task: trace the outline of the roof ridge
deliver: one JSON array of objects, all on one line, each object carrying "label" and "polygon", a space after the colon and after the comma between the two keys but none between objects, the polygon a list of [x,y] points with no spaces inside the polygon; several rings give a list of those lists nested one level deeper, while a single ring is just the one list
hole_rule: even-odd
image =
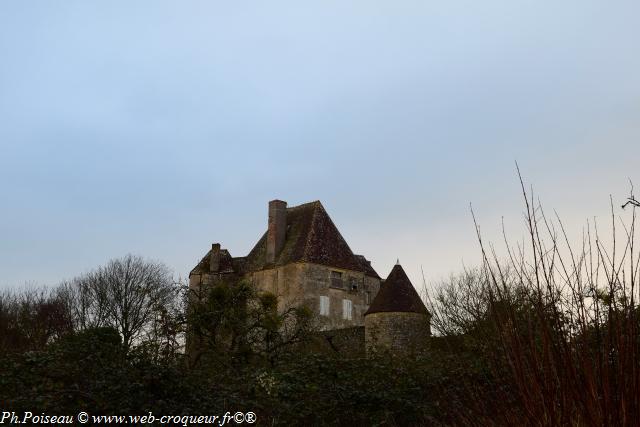
[{"label": "roof ridge", "polygon": [[300,204],[300,205],[293,206],[289,206],[288,205],[287,210],[296,210],[300,208],[304,208],[313,206],[316,207],[319,205],[320,206],[322,206],[322,204],[319,200],[315,200],[315,201],[308,202]]}]

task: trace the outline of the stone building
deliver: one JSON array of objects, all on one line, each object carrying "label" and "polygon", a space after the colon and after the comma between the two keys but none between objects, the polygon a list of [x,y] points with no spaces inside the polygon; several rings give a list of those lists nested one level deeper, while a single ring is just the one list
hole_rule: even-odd
[{"label": "stone building", "polygon": [[327,330],[364,325],[364,315],[380,287],[381,279],[364,256],[354,254],[319,201],[288,208],[286,201],[274,200],[268,204],[268,228],[246,257],[232,257],[228,250],[216,242],[189,275],[190,287],[194,288],[214,284],[219,280],[248,280],[261,291],[268,291],[278,296],[281,308],[305,304],[321,316]]},{"label": "stone building", "polygon": [[273,200],[268,204],[268,228],[249,253],[243,257],[234,257],[216,242],[189,274],[189,286],[196,290],[224,280],[248,280],[260,291],[268,291],[278,296],[280,309],[304,304],[319,315],[332,348],[337,351],[336,343],[343,342],[352,347],[349,341],[364,350],[366,339],[368,352],[385,346],[395,351],[401,348],[412,349],[421,344],[424,336],[429,336],[429,313],[401,267],[396,265],[384,283],[365,257],[354,254],[319,201],[288,207],[285,201]]},{"label": "stone building", "polygon": [[416,353],[425,348],[426,342],[430,335],[430,320],[431,316],[400,264],[397,263],[381,287],[364,316],[366,353],[384,350],[389,350],[395,353]]}]

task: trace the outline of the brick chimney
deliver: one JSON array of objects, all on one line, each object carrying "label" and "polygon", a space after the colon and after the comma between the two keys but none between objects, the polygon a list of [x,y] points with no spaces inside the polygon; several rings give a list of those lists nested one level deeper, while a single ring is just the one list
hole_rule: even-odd
[{"label": "brick chimney", "polygon": [[269,263],[274,263],[278,255],[282,249],[285,242],[287,221],[286,216],[286,210],[287,204],[285,201],[277,200],[273,200],[269,202],[268,209],[268,228],[267,239],[266,262]]},{"label": "brick chimney", "polygon": [[210,272],[218,272],[220,267],[220,253],[221,245],[218,243],[214,243],[211,250],[210,257]]}]

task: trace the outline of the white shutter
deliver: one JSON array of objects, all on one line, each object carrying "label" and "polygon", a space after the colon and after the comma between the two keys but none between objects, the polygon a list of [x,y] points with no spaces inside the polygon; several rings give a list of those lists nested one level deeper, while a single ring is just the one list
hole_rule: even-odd
[{"label": "white shutter", "polygon": [[348,320],[352,320],[352,301],[347,299],[343,299],[343,319]]},{"label": "white shutter", "polygon": [[320,315],[327,316],[329,316],[330,311],[329,302],[329,297],[327,296],[320,296]]}]

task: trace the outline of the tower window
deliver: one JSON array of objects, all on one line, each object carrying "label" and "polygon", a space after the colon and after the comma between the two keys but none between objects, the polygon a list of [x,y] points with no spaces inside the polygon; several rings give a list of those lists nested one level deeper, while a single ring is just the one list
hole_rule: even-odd
[{"label": "tower window", "polygon": [[327,316],[329,316],[330,312],[330,301],[328,296],[320,296],[320,315]]},{"label": "tower window", "polygon": [[347,299],[343,299],[343,319],[348,320],[352,320],[352,301]]}]

